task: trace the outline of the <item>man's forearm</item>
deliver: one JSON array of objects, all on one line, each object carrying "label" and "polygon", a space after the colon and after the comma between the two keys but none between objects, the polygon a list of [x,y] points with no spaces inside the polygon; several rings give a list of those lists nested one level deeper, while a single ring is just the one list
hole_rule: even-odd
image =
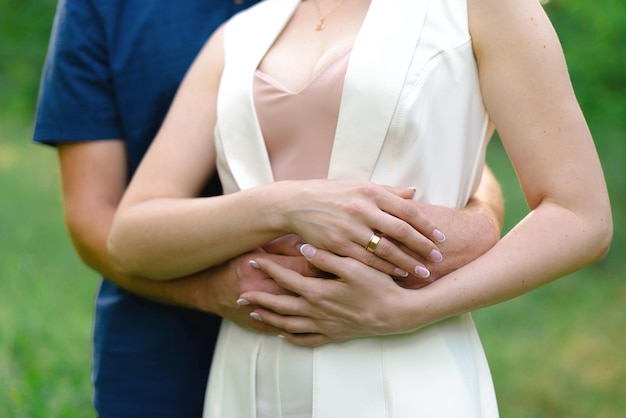
[{"label": "man's forearm", "polygon": [[93,209],[90,213],[89,219],[80,219],[77,215],[67,221],[71,237],[77,252],[85,264],[111,281],[122,288],[139,296],[165,304],[174,305],[217,314],[219,310],[216,302],[210,296],[211,284],[202,273],[166,282],[162,282],[123,275],[114,268],[110,260],[106,246],[109,230],[115,208]]},{"label": "man's forearm", "polygon": [[477,209],[485,213],[492,218],[493,221],[498,228],[498,234],[499,236],[504,222],[505,206],[501,188],[499,183],[490,168],[485,164],[482,178],[479,187],[468,203],[467,209]]}]

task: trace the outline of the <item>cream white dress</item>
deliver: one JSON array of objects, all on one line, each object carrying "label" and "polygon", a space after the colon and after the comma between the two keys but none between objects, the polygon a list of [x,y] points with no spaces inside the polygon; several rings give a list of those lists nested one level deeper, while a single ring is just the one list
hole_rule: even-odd
[{"label": "cream white dress", "polygon": [[[463,207],[480,182],[487,138],[488,116],[483,106],[469,32],[466,0],[373,0],[350,55],[343,88],[338,123],[330,159],[329,178],[350,178],[417,188],[416,199],[450,207]],[[311,348],[298,347],[276,337],[246,331],[226,319],[222,325],[209,380],[205,405],[205,417],[234,418],[399,418],[418,417],[447,418],[498,417],[497,406],[488,364],[470,314],[461,315],[406,335],[369,338]],[[253,76],[257,66],[298,5],[300,0],[267,0],[238,15],[227,24],[225,35],[225,67],[219,94],[216,139],[219,172],[226,194],[274,181],[270,162],[255,112],[252,96]]]}]

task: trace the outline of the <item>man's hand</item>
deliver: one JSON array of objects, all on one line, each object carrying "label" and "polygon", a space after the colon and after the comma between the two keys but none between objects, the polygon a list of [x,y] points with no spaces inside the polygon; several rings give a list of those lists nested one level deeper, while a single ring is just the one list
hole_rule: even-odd
[{"label": "man's hand", "polygon": [[238,304],[239,295],[251,291],[257,291],[275,295],[293,295],[293,293],[286,290],[280,286],[271,278],[250,263],[251,260],[270,260],[288,269],[298,272],[303,275],[310,275],[309,264],[301,255],[295,256],[277,255],[269,254],[263,251],[256,251],[241,256],[201,274],[205,277],[206,288],[204,295],[210,306],[210,311],[218,315],[229,319],[242,327],[259,332],[277,334],[282,331],[249,316],[259,306]]},{"label": "man's hand", "polygon": [[256,319],[256,315],[250,316],[260,307],[239,302],[239,295],[252,291],[261,292],[274,295],[296,295],[278,284],[258,267],[258,262],[271,262],[304,277],[324,274],[313,267],[300,253],[298,249],[302,243],[301,239],[294,235],[289,235],[266,244],[263,248],[236,258],[222,265],[206,271],[198,275],[205,283],[207,289],[203,291],[211,312],[229,319],[242,327],[259,332],[277,334],[284,331]]}]

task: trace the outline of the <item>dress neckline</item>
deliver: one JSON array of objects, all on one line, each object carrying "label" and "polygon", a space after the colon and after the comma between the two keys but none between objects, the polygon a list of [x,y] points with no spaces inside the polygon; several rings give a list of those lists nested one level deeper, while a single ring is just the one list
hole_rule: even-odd
[{"label": "dress neckline", "polygon": [[348,59],[352,51],[352,47],[338,56],[317,72],[303,87],[296,91],[294,91],[288,88],[282,83],[261,70],[257,68],[255,72],[255,77],[263,80],[277,89],[286,94],[295,95],[299,95],[306,91],[313,84],[325,73],[331,68]]}]

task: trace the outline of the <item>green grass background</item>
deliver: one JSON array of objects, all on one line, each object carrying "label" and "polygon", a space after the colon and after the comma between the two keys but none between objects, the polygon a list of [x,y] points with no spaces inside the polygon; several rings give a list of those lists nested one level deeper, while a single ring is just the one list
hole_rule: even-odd
[{"label": "green grass background", "polygon": [[[621,0],[588,1],[580,0],[553,0],[546,7],[561,37],[577,94],[590,124],[607,177],[614,211],[615,235],[612,250],[603,262],[509,302],[474,313],[491,365],[503,418],[578,417],[616,418],[626,416],[626,298],[625,269],[626,171],[624,167],[626,152],[626,3]],[[97,284],[96,275],[81,264],[71,246],[63,222],[56,155],[52,149],[31,144],[32,118],[38,83],[55,6],[52,0],[0,0],[0,417],[93,417],[90,381],[90,339],[93,300]],[[526,207],[504,151],[497,140],[490,146],[488,160],[503,185],[507,205],[506,230],[524,214]]]}]

